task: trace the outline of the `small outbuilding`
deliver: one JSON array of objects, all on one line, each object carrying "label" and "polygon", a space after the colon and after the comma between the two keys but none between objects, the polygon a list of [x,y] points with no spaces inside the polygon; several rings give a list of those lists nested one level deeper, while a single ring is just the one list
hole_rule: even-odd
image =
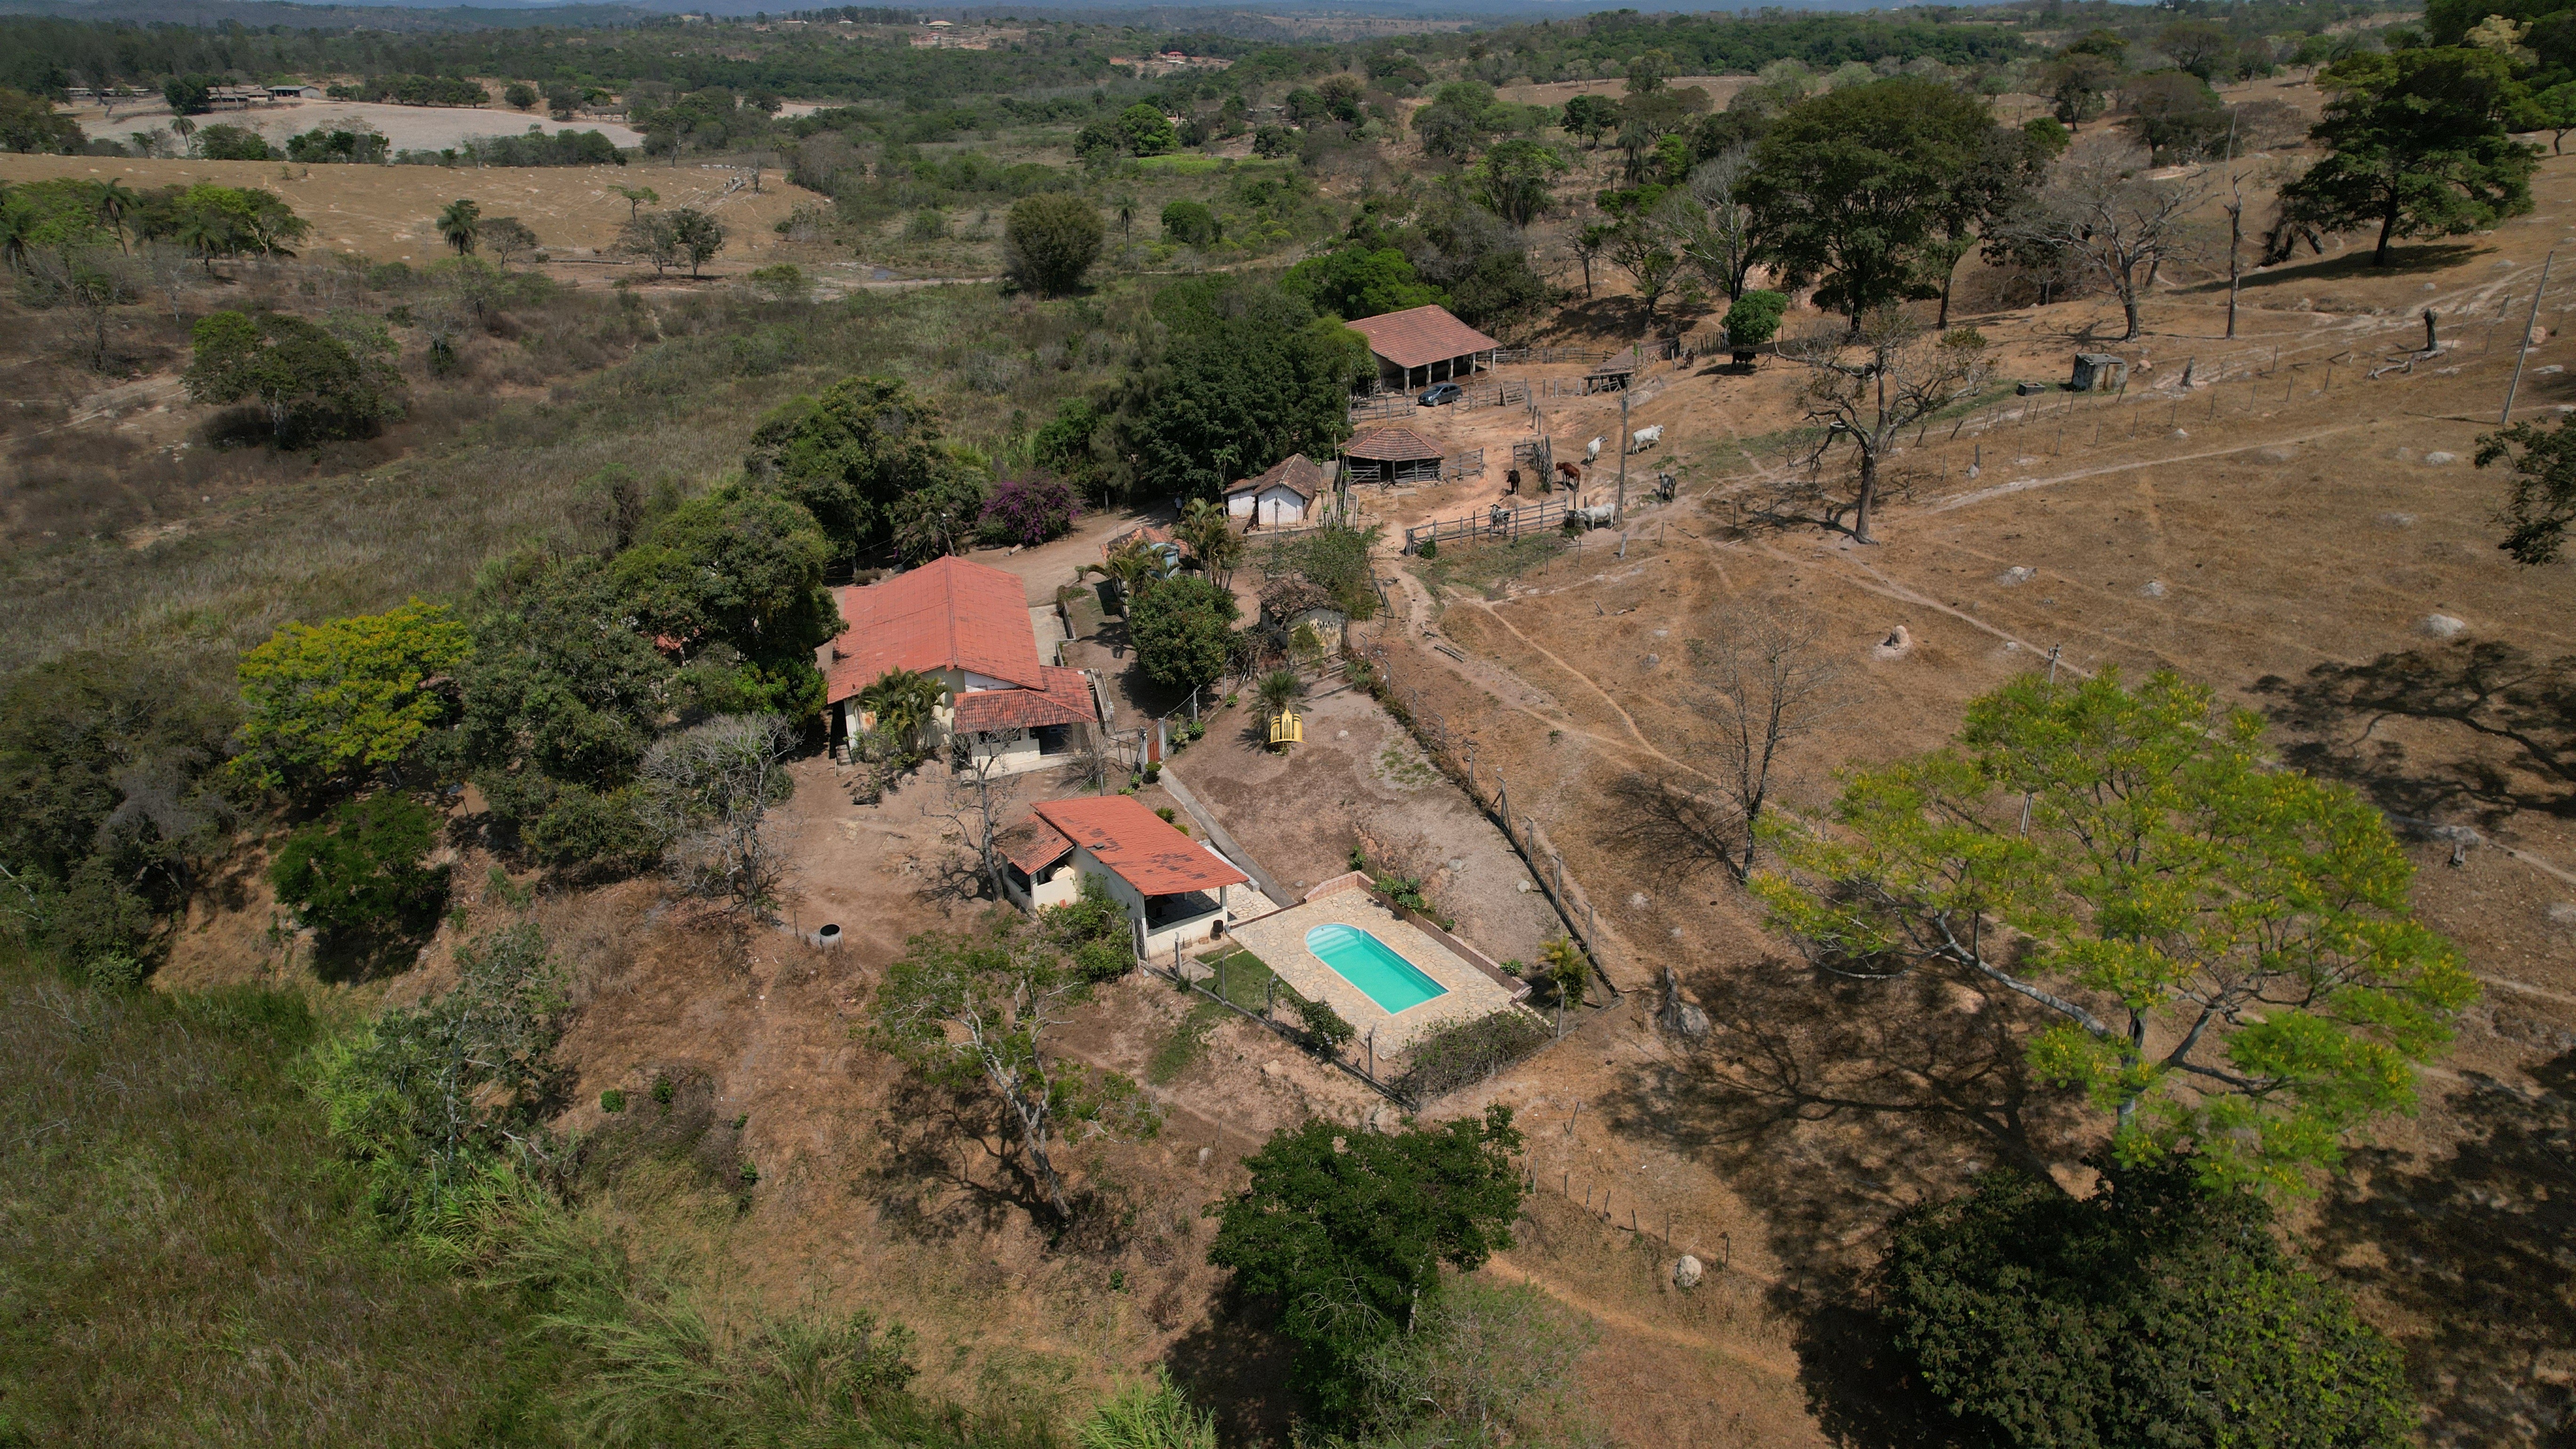
[{"label": "small outbuilding", "polygon": [[[1190,839],[1130,795],[1117,794],[1039,802],[1030,819],[996,837],[1005,861],[1004,888],[1016,905],[1031,910],[1076,899],[1083,876],[1095,877],[1127,913],[1138,955],[1151,956],[1222,934],[1232,912],[1232,888],[1249,884],[1249,877],[1211,847]],[[1267,903],[1254,895],[1255,906],[1266,911]]]},{"label": "small outbuilding", "polygon": [[2070,389],[2077,392],[2118,391],[2125,386],[2128,365],[2125,360],[2115,355],[2094,353],[2077,353],[2074,359],[2070,381]]},{"label": "small outbuilding", "polygon": [[1381,427],[1348,443],[1343,452],[1354,481],[1390,484],[1414,482],[1436,482],[1440,476],[1444,455],[1440,448],[1402,424]]},{"label": "small outbuilding", "polygon": [[1294,454],[1256,477],[1236,481],[1224,494],[1229,517],[1248,529],[1297,525],[1307,521],[1327,482],[1325,470],[1301,453]]},{"label": "small outbuilding", "polygon": [[1428,305],[1356,320],[1347,325],[1367,337],[1384,386],[1411,391],[1443,381],[1472,377],[1482,353],[1489,357],[1500,345],[1495,339],[1465,324],[1439,305]]}]

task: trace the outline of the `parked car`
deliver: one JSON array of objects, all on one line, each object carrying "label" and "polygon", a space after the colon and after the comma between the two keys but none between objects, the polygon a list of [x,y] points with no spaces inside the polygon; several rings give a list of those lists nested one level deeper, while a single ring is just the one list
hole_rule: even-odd
[{"label": "parked car", "polygon": [[1417,405],[1426,407],[1435,406],[1454,402],[1463,396],[1463,387],[1453,382],[1444,382],[1430,388],[1420,395]]}]

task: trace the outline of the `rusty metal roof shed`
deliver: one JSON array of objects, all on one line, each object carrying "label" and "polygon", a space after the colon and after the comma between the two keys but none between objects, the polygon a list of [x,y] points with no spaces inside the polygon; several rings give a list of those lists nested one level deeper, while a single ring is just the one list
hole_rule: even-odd
[{"label": "rusty metal roof shed", "polygon": [[1376,429],[1352,441],[1343,450],[1348,457],[1370,461],[1391,462],[1436,461],[1444,457],[1443,451],[1409,428],[1398,424]]},{"label": "rusty metal roof shed", "polygon": [[1462,322],[1440,305],[1429,305],[1357,320],[1347,324],[1368,338],[1372,352],[1396,366],[1408,369],[1498,348],[1499,342]]}]

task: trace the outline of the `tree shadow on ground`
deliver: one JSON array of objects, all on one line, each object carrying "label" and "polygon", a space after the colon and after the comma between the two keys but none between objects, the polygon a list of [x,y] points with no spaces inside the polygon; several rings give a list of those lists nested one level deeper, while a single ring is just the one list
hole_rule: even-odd
[{"label": "tree shadow on ground", "polygon": [[[1051,1209],[1037,1183],[1013,1155],[994,1151],[1008,1129],[1001,1105],[984,1091],[952,1088],[909,1074],[894,1087],[876,1129],[884,1150],[855,1176],[853,1192],[872,1201],[891,1230],[923,1243],[948,1242],[965,1235],[995,1232],[1015,1213],[1051,1221]],[[971,1169],[978,1159],[997,1165],[999,1181],[981,1181]]]},{"label": "tree shadow on ground", "polygon": [[1772,1306],[1798,1322],[1804,1385],[1813,1410],[1840,1444],[1887,1445],[1937,1442],[1945,1436],[1944,1416],[1908,1384],[1861,1300],[1860,1284],[1882,1225],[1908,1205],[1961,1191],[1971,1173],[1999,1161],[2043,1173],[2081,1129],[2076,1100],[2029,1078],[2022,1050],[2037,1010],[1966,992],[1930,975],[1862,982],[1775,957],[1754,967],[1701,973],[1688,984],[1712,1021],[1709,1036],[1694,1049],[1634,1073],[1604,1105],[1618,1131],[1709,1163],[1768,1227],[1771,1248],[1786,1270]]},{"label": "tree shadow on ground", "polygon": [[[2385,654],[2366,664],[2320,663],[2296,684],[2275,674],[2256,681],[2254,692],[2279,701],[2268,708],[2274,722],[2303,737],[2282,752],[2289,762],[2312,773],[2349,781],[2389,813],[2420,823],[2446,811],[2467,811],[2489,829],[2519,809],[2576,816],[2576,655],[2543,662],[2511,644],[2477,639],[2440,648]],[[2414,759],[2403,742],[2377,735],[2380,726],[2396,719],[2441,725],[2475,751],[2446,759]]]},{"label": "tree shadow on ground", "polygon": [[1299,1404],[1290,1386],[1291,1348],[1276,1330],[1278,1305],[1269,1299],[1238,1294],[1229,1286],[1212,1297],[1206,1318],[1175,1341],[1164,1359],[1167,1370],[1193,1403],[1217,1415],[1220,1442],[1230,1444],[1276,1444],[1290,1442]]},{"label": "tree shadow on ground", "polygon": [[2404,1342],[2411,1380],[2429,1414],[2426,1441],[2435,1445],[2576,1445],[2576,1172],[2576,1052],[2566,1052],[2533,1073],[2544,1089],[2535,1096],[2478,1076],[2448,1101],[2471,1135],[2445,1158],[2394,1149],[2359,1150],[2330,1188],[2312,1236],[2314,1259],[2335,1276],[2397,1309],[2422,1329]]},{"label": "tree shadow on ground", "polygon": [[[2391,260],[2387,266],[2373,266],[2371,249],[2363,246],[2339,256],[2302,263],[2288,260],[2259,273],[2249,268],[2241,277],[2241,287],[2248,291],[2294,284],[2358,280],[2447,271],[2467,264],[2486,248],[2463,243],[2436,243],[2423,245],[2391,247]],[[2224,293],[2228,282],[2222,277],[2187,291]]]}]

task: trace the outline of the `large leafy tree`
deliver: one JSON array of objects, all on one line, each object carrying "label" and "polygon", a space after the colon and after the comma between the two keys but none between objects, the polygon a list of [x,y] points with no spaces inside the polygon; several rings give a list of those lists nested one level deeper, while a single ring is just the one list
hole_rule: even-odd
[{"label": "large leafy tree", "polygon": [[2113,1120],[2124,1161],[2187,1146],[2210,1183],[2303,1191],[2307,1170],[2335,1163],[2347,1133],[2412,1105],[2416,1070],[2448,1040],[2454,1016],[2476,993],[2454,947],[2411,915],[2412,866],[2379,812],[2349,788],[2276,767],[2259,750],[2260,718],[2214,705],[2211,691],[2161,671],[2133,692],[2111,673],[2057,686],[2031,675],[1973,702],[1957,745],[1853,775],[1823,828],[1770,824],[1763,833],[1786,867],[1752,882],[1774,917],[1832,970],[1875,977],[1940,969],[1972,990],[2009,992],[2055,1018],[2028,1046],[2033,1066],[2046,1078],[2081,1087]]},{"label": "large leafy tree", "polygon": [[1377,246],[1355,241],[1294,264],[1281,280],[1281,288],[1306,300],[1316,311],[1347,319],[1364,318],[1446,301],[1440,289],[1422,280],[1412,260],[1394,245]]},{"label": "large leafy tree", "polygon": [[842,628],[837,609],[822,582],[831,546],[805,508],[775,495],[730,485],[684,504],[657,522],[643,540],[615,560],[614,579],[644,632],[672,641],[676,653],[723,666],[733,675],[717,708],[728,713],[771,711],[802,717],[821,707],[822,682],[812,652]]},{"label": "large leafy tree", "polygon": [[1232,651],[1232,624],[1240,609],[1231,593],[1206,577],[1182,576],[1158,583],[1138,595],[1129,606],[1129,628],[1139,661],[1150,679],[1170,689],[1188,689],[1213,684],[1222,674]]},{"label": "large leafy tree", "polygon": [[1207,284],[1170,289],[1194,293],[1171,309],[1176,319],[1161,354],[1132,376],[1121,404],[1123,431],[1139,485],[1157,495],[1217,497],[1232,479],[1251,476],[1296,452],[1328,457],[1346,434],[1349,386],[1370,367],[1365,340],[1280,291],[1211,278]]},{"label": "large leafy tree", "polygon": [[2132,1163],[2103,1159],[2103,1185],[2090,1199],[2074,1200],[2053,1183],[2008,1170],[1987,1173],[1968,1195],[1911,1209],[1890,1230],[1875,1293],[1896,1347],[1977,1444],[2056,1449],[2125,1449],[2129,1446],[2258,1444],[2289,1449],[2391,1449],[2413,1442],[2413,1411],[2400,1356],[2339,1291],[2303,1270],[2276,1246],[2260,1199],[2201,1188],[2188,1158]]},{"label": "large leafy tree", "polygon": [[448,867],[424,864],[441,822],[432,812],[401,795],[381,794],[344,803],[329,817],[293,832],[279,852],[269,871],[280,901],[292,909],[299,924],[343,940],[387,938],[435,914],[447,891]]},{"label": "large leafy tree", "polygon": [[2530,179],[2537,153],[2507,133],[2507,116],[2521,96],[2509,57],[2479,48],[2443,47],[2356,55],[2337,62],[2319,76],[2318,85],[2334,96],[2310,135],[2331,154],[2281,191],[2282,218],[2290,225],[2333,231],[2375,225],[2374,265],[2387,265],[2396,239],[2420,236],[2463,234],[2531,210]]},{"label": "large leafy tree", "polygon": [[1469,184],[1476,200],[1497,216],[1517,227],[1527,227],[1552,208],[1551,178],[1565,170],[1567,162],[1552,145],[1525,137],[1506,140],[1492,148],[1470,174]]},{"label": "large leafy tree", "polygon": [[352,341],[306,319],[272,312],[253,318],[236,311],[220,311],[198,320],[192,331],[193,356],[183,380],[193,400],[210,404],[256,402],[267,415],[274,440],[283,447],[317,438],[360,435],[403,413],[402,379],[386,358],[392,344],[378,334],[358,333]]},{"label": "large leafy tree", "polygon": [[1046,934],[1018,917],[1000,915],[974,932],[921,934],[910,938],[879,992],[872,1025],[877,1041],[932,1080],[963,1089],[980,1085],[998,1098],[1009,1116],[1011,1136],[1034,1187],[1060,1222],[1073,1216],[1073,1203],[1053,1152],[1063,1138],[1107,1133],[1151,1137],[1161,1119],[1129,1080],[1049,1053],[1045,1036],[1065,1021],[1065,1013],[1088,997],[1091,984]]},{"label": "large leafy tree", "polygon": [[1742,197],[1763,218],[1773,255],[1793,283],[1816,282],[1816,303],[1847,315],[1855,332],[1869,311],[1909,298],[1937,294],[1924,280],[1926,253],[1958,188],[1976,165],[1993,122],[1985,101],[1955,87],[1920,78],[1898,77],[1869,84],[1840,88],[1790,107],[1758,145]]},{"label": "large leafy tree", "polygon": [[1279,1299],[1282,1330],[1298,1344],[1297,1377],[1326,1414],[1340,1416],[1356,1409],[1364,1386],[1356,1368],[1365,1355],[1414,1326],[1420,1307],[1442,1293],[1441,1265],[1470,1272],[1509,1246],[1523,1191],[1513,1156],[1522,1140],[1507,1106],[1494,1105],[1484,1115],[1386,1133],[1360,1133],[1319,1117],[1277,1133],[1250,1159],[1251,1184],[1243,1193],[1208,1211],[1221,1222],[1208,1261],[1233,1271],[1242,1290]]},{"label": "large leafy tree", "polygon": [[817,396],[799,396],[766,416],[754,432],[745,466],[754,479],[773,482],[784,496],[804,506],[833,542],[847,549],[881,542],[890,529],[895,502],[939,477],[949,462],[941,441],[942,418],[933,404],[916,396],[904,381],[884,376],[851,376]]},{"label": "large leafy tree", "polygon": [[470,609],[476,649],[457,671],[461,688],[457,753],[496,807],[517,803],[535,786],[534,808],[544,805],[544,781],[610,790],[629,782],[668,706],[673,666],[633,625],[632,604],[615,585],[610,567],[590,558],[555,559],[526,553],[491,565],[479,581]]},{"label": "large leafy tree", "polygon": [[445,714],[445,702],[423,682],[454,669],[470,651],[471,633],[443,607],[414,600],[385,614],[344,617],[316,625],[290,622],[243,655],[237,670],[246,708],[232,770],[261,789],[309,788],[355,781],[399,763]]}]

